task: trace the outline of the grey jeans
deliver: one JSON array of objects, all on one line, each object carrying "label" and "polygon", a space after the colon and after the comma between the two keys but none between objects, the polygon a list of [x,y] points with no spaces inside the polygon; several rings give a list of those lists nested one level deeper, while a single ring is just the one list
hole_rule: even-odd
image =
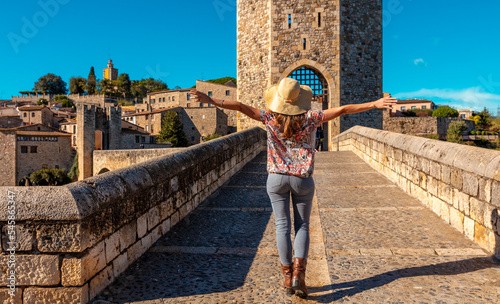
[{"label": "grey jeans", "polygon": [[295,252],[295,257],[302,258],[307,258],[310,240],[309,237],[309,223],[315,187],[313,177],[303,178],[295,176],[276,174],[269,174],[267,181],[267,192],[271,201],[276,223],[277,245],[281,262],[284,266],[293,264],[292,253],[292,246],[290,234],[291,230],[290,197],[293,207],[295,238],[293,248]]}]

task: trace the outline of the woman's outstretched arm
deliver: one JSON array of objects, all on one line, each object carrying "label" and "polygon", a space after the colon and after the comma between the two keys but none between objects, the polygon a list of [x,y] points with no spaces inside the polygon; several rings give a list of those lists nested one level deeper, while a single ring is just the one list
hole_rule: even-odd
[{"label": "woman's outstretched arm", "polygon": [[230,110],[234,110],[239,111],[251,118],[255,120],[260,121],[260,110],[256,108],[243,104],[237,101],[225,100],[217,99],[207,96],[205,93],[195,90],[190,91],[191,97],[195,102],[205,103],[209,103],[222,108]]},{"label": "woman's outstretched arm", "polygon": [[390,94],[388,96],[375,101],[359,104],[351,104],[343,106],[325,110],[324,117],[322,122],[326,122],[333,119],[345,114],[351,114],[366,111],[375,108],[381,109],[386,108],[391,109],[394,104],[396,104],[396,98],[392,98]]}]

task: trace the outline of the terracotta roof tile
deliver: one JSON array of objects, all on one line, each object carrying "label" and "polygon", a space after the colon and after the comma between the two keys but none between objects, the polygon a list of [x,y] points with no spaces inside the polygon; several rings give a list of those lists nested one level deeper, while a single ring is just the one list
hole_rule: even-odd
[{"label": "terracotta roof tile", "polygon": [[43,136],[70,136],[73,135],[69,133],[57,132],[39,131],[25,131],[20,130],[16,131],[17,136],[18,135],[24,135]]},{"label": "terracotta roof tile", "polygon": [[18,109],[22,111],[26,110],[27,111],[36,110],[40,110],[44,108],[46,108],[46,106],[33,106],[25,105],[27,106],[22,106],[18,108]]}]

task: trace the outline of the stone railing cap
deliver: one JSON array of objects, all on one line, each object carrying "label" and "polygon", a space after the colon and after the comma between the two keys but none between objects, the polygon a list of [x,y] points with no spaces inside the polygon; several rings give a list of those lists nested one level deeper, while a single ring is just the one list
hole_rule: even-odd
[{"label": "stone railing cap", "polygon": [[364,136],[386,144],[392,147],[418,155],[439,163],[467,171],[485,177],[500,181],[500,151],[437,140],[376,129],[360,126],[355,126],[344,132],[350,132]]},{"label": "stone railing cap", "polygon": [[49,186],[27,187],[18,186],[6,187],[0,187],[0,221],[9,221],[8,194],[10,190],[14,193],[15,211],[15,220],[49,220],[53,221],[64,220],[70,220],[75,221],[80,220],[92,214],[104,206],[112,199],[122,199],[131,191],[135,191],[141,188],[153,187],[155,179],[173,177],[180,171],[194,163],[205,159],[218,150],[223,151],[229,147],[235,145],[239,142],[256,135],[264,136],[265,132],[259,126],[232,134],[190,147],[172,154],[163,156],[116,170],[111,171],[79,181],[61,186]]}]

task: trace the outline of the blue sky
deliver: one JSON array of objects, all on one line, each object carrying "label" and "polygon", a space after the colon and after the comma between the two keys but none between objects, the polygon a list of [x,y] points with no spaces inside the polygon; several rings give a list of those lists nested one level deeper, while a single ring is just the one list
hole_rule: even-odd
[{"label": "blue sky", "polygon": [[[8,99],[22,90],[31,90],[36,79],[50,72],[59,75],[68,83],[71,76],[88,76],[90,66],[94,66],[97,78],[102,78],[102,70],[111,56],[120,73],[128,73],[133,80],[149,77],[162,79],[171,87],[191,87],[197,79],[210,79],[236,75],[236,0],[153,1],[113,0],[108,1],[43,0],[39,1],[4,1],[0,16],[0,99]],[[500,1],[488,0],[475,5],[471,1],[384,0],[384,91],[400,98],[428,98],[439,104],[448,104],[455,107],[482,110],[485,106],[496,115],[500,100],[500,41],[498,32]]]}]

